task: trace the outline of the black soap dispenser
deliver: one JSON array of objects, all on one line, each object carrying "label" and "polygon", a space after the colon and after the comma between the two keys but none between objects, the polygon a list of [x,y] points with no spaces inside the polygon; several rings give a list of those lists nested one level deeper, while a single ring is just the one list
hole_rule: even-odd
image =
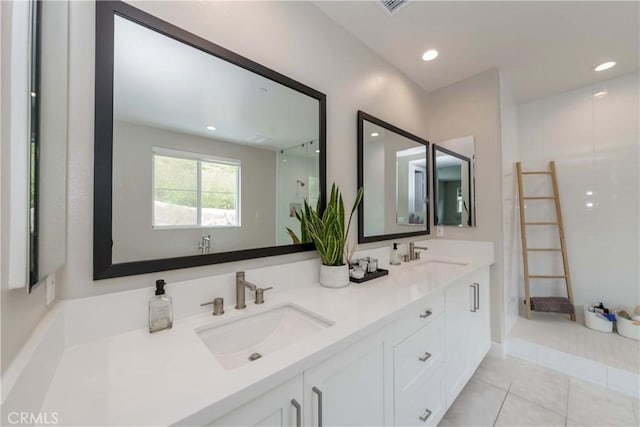
[{"label": "black soap dispenser", "polygon": [[167,283],[163,280],[156,280],[156,286],[155,295],[149,302],[149,332],[152,333],[171,328],[173,316],[172,297],[165,295],[164,287]]}]

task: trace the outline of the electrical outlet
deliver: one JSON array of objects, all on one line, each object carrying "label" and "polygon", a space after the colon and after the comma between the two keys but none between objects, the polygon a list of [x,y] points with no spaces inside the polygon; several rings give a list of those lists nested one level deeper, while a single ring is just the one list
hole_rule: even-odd
[{"label": "electrical outlet", "polygon": [[46,277],[46,304],[48,305],[52,303],[55,299],[56,297],[55,273],[51,274]]},{"label": "electrical outlet", "polygon": [[436,236],[441,237],[445,236],[444,235],[444,227],[441,225],[437,225],[436,228]]}]

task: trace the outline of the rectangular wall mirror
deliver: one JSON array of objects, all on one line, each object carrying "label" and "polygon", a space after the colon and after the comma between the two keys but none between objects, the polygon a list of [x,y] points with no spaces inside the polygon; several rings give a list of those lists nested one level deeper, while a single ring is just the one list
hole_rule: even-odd
[{"label": "rectangular wall mirror", "polygon": [[359,207],[359,243],[363,243],[428,234],[429,228],[429,205],[428,190],[429,168],[427,159],[429,142],[359,110],[357,119],[358,131],[358,186],[364,187],[363,200]]},{"label": "rectangular wall mirror", "polygon": [[97,279],[173,269],[310,250],[313,244],[293,245],[285,228],[300,229],[295,213],[306,198],[314,207],[323,198],[325,183],[325,95],[300,83],[121,2],[97,2],[97,20],[94,275]]},{"label": "rectangular wall mirror", "polygon": [[475,201],[475,144],[472,136],[449,140],[442,143],[433,145],[434,203],[434,225],[440,225],[466,227],[476,226]]}]

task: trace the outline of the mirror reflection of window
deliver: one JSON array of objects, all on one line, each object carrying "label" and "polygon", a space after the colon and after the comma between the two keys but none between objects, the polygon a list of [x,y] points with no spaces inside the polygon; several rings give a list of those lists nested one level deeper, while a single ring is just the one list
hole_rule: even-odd
[{"label": "mirror reflection of window", "polygon": [[154,192],[153,209],[153,227],[219,227],[240,226],[240,176],[241,168],[239,160],[215,160],[204,157],[198,158],[180,157],[178,153],[172,153],[154,152],[153,181]]}]

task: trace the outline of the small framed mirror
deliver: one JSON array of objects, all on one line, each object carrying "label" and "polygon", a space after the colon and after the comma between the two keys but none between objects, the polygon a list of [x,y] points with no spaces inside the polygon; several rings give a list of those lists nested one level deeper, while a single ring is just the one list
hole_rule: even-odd
[{"label": "small framed mirror", "polygon": [[453,139],[433,145],[433,149],[434,213],[434,225],[469,227],[476,226],[475,201],[475,146],[473,136]]},{"label": "small framed mirror", "polygon": [[430,142],[359,110],[357,117],[358,139],[358,187],[364,187],[363,199],[358,212],[358,243],[365,243],[412,236],[425,235],[429,233],[429,207],[428,186],[429,176],[428,149]]}]

